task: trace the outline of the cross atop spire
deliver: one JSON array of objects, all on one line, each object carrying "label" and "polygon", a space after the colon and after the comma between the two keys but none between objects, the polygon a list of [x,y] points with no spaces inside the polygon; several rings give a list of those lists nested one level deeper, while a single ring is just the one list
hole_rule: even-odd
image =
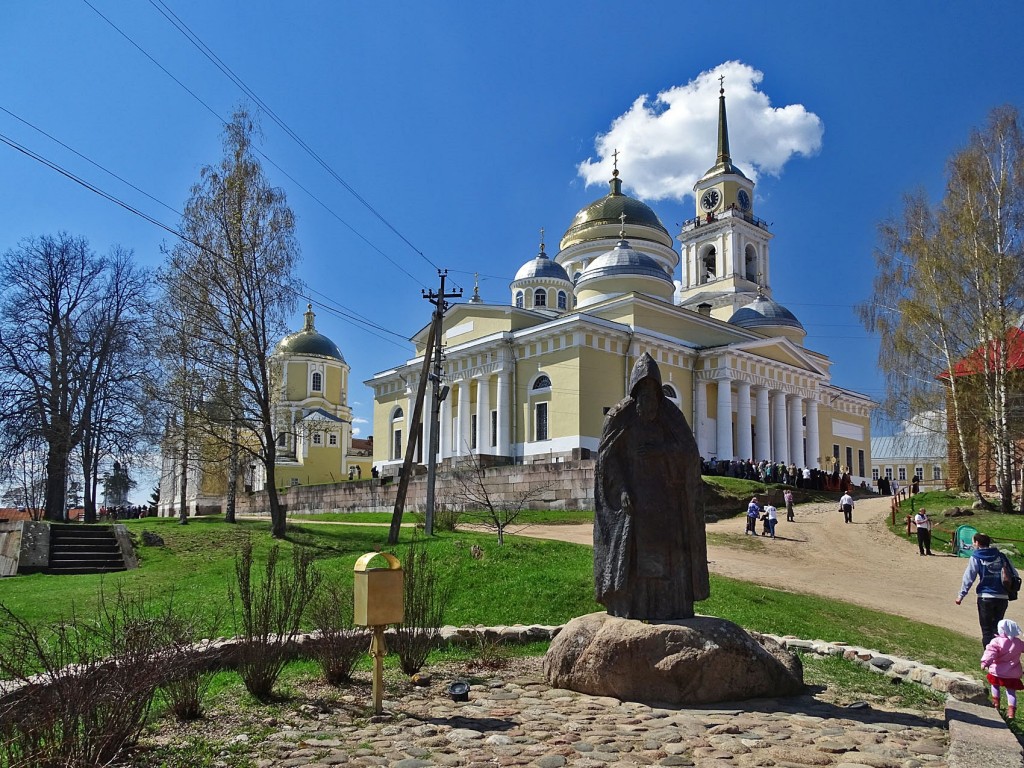
[{"label": "cross atop spire", "polygon": [[617,159],[619,154],[617,147],[613,152],[613,177],[618,177]]},{"label": "cross atop spire", "polygon": [[625,240],[625,228],[624,230],[625,224],[626,216],[625,212],[622,212],[619,217],[621,223],[620,230],[620,240]]},{"label": "cross atop spire", "polygon": [[312,303],[307,303],[307,310],[304,314],[304,331],[310,332],[315,330],[314,321],[315,315],[312,310]]},{"label": "cross atop spire", "polygon": [[724,94],[724,75],[720,75],[718,79],[719,79],[720,87],[720,94]]}]

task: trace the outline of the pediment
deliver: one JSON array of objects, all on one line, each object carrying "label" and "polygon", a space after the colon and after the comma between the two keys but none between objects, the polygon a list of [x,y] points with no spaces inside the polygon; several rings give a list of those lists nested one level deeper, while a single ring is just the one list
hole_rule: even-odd
[{"label": "pediment", "polygon": [[774,338],[753,340],[729,345],[730,350],[741,351],[788,365],[809,371],[822,376],[828,376],[828,366],[823,364],[819,356],[813,354],[784,337],[774,337]]}]

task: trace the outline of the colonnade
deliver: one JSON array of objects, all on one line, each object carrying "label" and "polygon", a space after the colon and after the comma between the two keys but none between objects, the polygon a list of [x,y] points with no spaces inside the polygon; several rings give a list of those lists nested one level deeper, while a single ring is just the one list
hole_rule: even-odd
[{"label": "colonnade", "polygon": [[[511,455],[511,370],[501,370],[496,373],[465,377],[452,383],[451,390],[440,406],[440,426],[439,455],[440,459],[477,453]],[[431,424],[426,419],[424,434],[424,445],[429,446]],[[491,381],[496,377],[495,408],[491,408]],[[496,411],[495,434],[493,444],[491,438],[492,410]],[[475,410],[471,406],[471,393],[475,383],[477,393]],[[445,428],[453,423],[452,401],[458,404],[454,427]],[[476,440],[473,439],[473,415],[476,416]],[[428,388],[428,395],[433,396],[433,383]]]},{"label": "colonnade", "polygon": [[[739,459],[768,460],[805,467],[817,467],[820,452],[817,399],[762,386],[753,386],[749,382],[718,379],[717,383],[715,446],[707,445],[710,436],[702,423],[707,413],[707,380],[698,380],[695,395],[695,405],[698,447],[702,456],[724,460]],[[733,408],[733,386],[735,382],[737,403]],[[735,442],[733,428],[733,410],[736,414]]]}]

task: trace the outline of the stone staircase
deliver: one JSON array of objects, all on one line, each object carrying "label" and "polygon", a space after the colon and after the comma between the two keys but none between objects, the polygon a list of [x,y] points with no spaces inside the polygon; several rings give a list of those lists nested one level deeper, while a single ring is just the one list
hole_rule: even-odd
[{"label": "stone staircase", "polygon": [[99,525],[50,524],[50,540],[49,563],[45,570],[46,573],[67,575],[78,574],[91,574],[123,571],[127,569],[123,555],[112,526]]}]

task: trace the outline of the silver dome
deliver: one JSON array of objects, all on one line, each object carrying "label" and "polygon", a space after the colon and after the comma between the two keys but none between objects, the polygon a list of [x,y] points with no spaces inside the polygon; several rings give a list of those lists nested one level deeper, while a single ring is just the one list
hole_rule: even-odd
[{"label": "silver dome", "polygon": [[577,287],[592,280],[607,277],[623,277],[640,276],[656,278],[674,286],[671,277],[653,258],[632,248],[627,240],[620,240],[614,249],[596,258],[589,264],[578,278]]},{"label": "silver dome", "polygon": [[755,329],[761,327],[774,327],[785,326],[805,330],[799,320],[786,308],[773,300],[763,296],[758,296],[754,301],[735,311],[729,321],[731,324],[750,329]]},{"label": "silver dome", "polygon": [[540,278],[561,280],[567,282],[571,282],[564,268],[550,259],[543,252],[536,257],[522,266],[517,272],[514,279],[515,281]]}]

